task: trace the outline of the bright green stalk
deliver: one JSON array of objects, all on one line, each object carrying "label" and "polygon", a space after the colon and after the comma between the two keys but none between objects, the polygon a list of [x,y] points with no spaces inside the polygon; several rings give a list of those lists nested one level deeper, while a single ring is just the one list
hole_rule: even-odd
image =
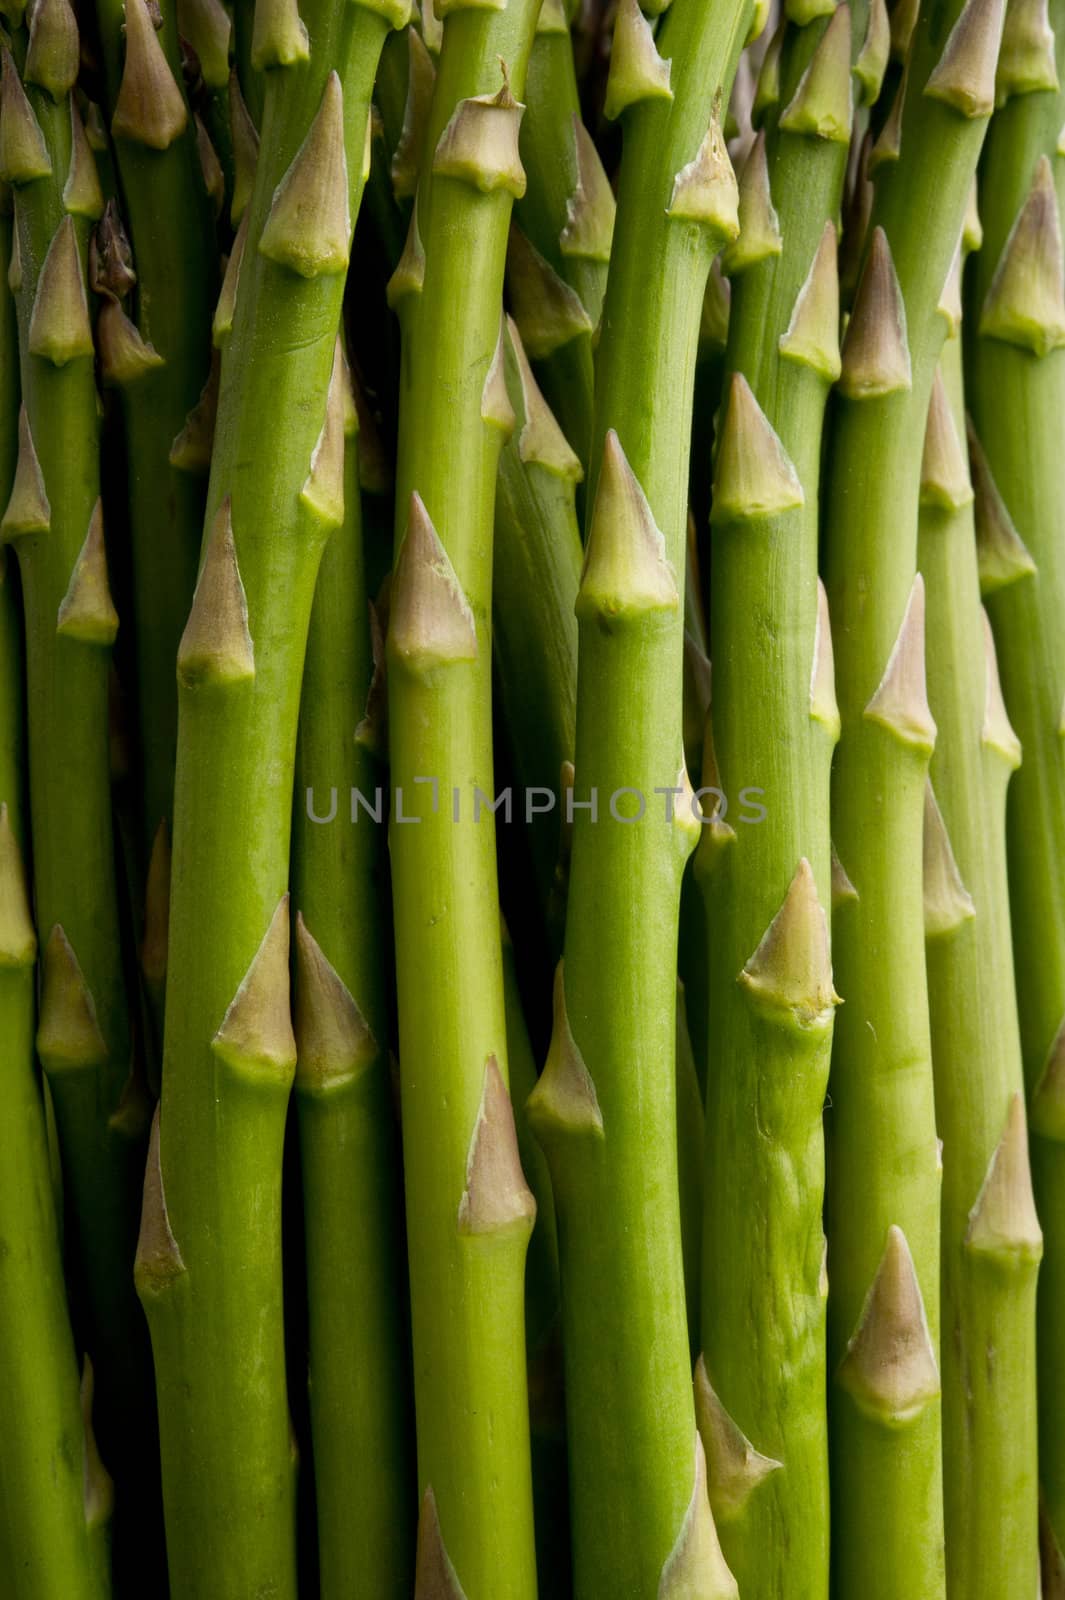
[{"label": "bright green stalk", "polygon": [[839,730],[827,612],[817,575],[822,427],[829,387],[840,373],[836,226],[851,127],[851,16],[842,4],[831,19],[788,30],[783,46],[781,108],[767,137],[759,135],[741,179],[741,235],[722,260],[732,279],[726,414],[718,439],[712,504],[711,619],[714,664],[712,726],[702,778],[726,797],[695,861],[706,899],[709,998],[702,1341],[698,1388],[715,1518],[742,1595],[826,1600],[829,1579],[828,1444],[825,1385],[824,1156],[822,1110],[828,1078],[835,1002],[826,911],[831,902],[829,804],[831,758]]},{"label": "bright green stalk", "polygon": [[545,0],[540,12],[528,70],[520,149],[529,185],[515,205],[515,230],[508,257],[508,288],[518,326],[550,406],[585,466],[593,416],[593,332],[599,322],[605,293],[615,207],[609,183],[592,140],[582,122],[569,28],[559,0]]},{"label": "bright green stalk", "polygon": [[84,1294],[84,1339],[97,1371],[101,1446],[119,1485],[119,1512],[130,1503],[132,1534],[144,1517],[126,1498],[151,1497],[151,1419],[149,1351],[131,1277],[146,1108],[133,1073],[113,847],[108,742],[108,673],[117,620],[108,587],[100,493],[97,405],[85,278],[88,231],[103,207],[93,161],[68,90],[78,66],[77,27],[64,5],[54,3],[34,16],[59,22],[47,49],[17,37],[28,86],[24,90],[10,55],[4,54],[0,143],[0,165],[15,188],[15,242],[11,276],[16,286],[23,402],[17,471],[0,530],[18,554],[25,606],[34,899],[44,952],[37,1048],[53,1094],[69,1213],[68,1247],[78,1288]]},{"label": "bright green stalk", "polygon": [[928,420],[922,477],[918,558],[927,587],[926,652],[929,703],[938,728],[925,819],[925,920],[937,1125],[943,1148],[941,1303],[943,1326],[951,1332],[942,1344],[945,1514],[948,1594],[955,1600],[1000,1600],[1039,1592],[1035,1313],[1041,1238],[1031,1190],[1016,993],[1012,973],[1005,835],[1006,792],[1021,753],[1002,706],[993,647],[980,604],[971,486],[958,431],[964,428],[960,339],[945,345]]},{"label": "bright green stalk", "polygon": [[137,312],[122,308],[126,287],[104,277],[98,329],[103,381],[120,388],[128,470],[129,517],[143,808],[140,820],[147,843],[172,816],[177,717],[176,656],[196,580],[211,440],[180,439],[207,380],[210,366],[210,323],[218,288],[214,221],[197,154],[195,127],[184,100],[174,0],[167,0],[160,33],[143,29],[142,12],[130,1],[130,26],[141,30],[122,54],[126,9],[125,0],[96,0],[123,208],[132,239]]},{"label": "bright green stalk", "polygon": [[301,29],[292,7],[261,5],[260,58],[267,70],[262,146],[241,243],[234,247],[214,326],[223,339],[222,376],[200,577],[178,655],[179,724],[161,1133],[149,1158],[137,1275],[155,1351],[171,1585],[186,1600],[224,1600],[265,1591],[286,1600],[296,1587],[293,1476],[285,1379],[281,1259],[281,1154],[296,1049],[289,1016],[287,890],[294,761],[303,657],[319,561],[329,533],[342,522],[345,385],[337,334],[353,217],[360,199],[372,79],[392,9],[304,0]]},{"label": "bright green stalk", "polygon": [[874,228],[847,333],[827,465],[825,564],[843,732],[833,771],[832,836],[849,883],[839,876],[833,943],[836,984],[845,1002],[837,1016],[830,1086],[828,1226],[830,1420],[834,1581],[839,1597],[929,1597],[944,1594],[941,1416],[938,1363],[940,1175],[936,1137],[924,943],[922,852],[925,782],[936,731],[924,690],[924,587],[915,573],[921,455],[930,391],[948,320],[940,310],[992,101],[1002,16],[999,0],[969,0],[961,11],[949,0],[919,16],[910,50],[899,155],[891,155],[889,131],[875,166]]},{"label": "bright green stalk", "polygon": [[[34,1052],[36,942],[24,865],[28,840],[23,808],[25,783],[22,642],[12,555],[0,549],[0,1033],[5,1110],[0,1125],[0,1344],[4,1354],[4,1379],[0,1389],[0,1572],[9,1600],[104,1600],[110,1592],[109,1572],[98,1563],[95,1531],[109,1520],[110,1484],[105,1474],[87,1473],[76,1357],[67,1306],[41,1087]],[[9,491],[15,468],[18,403],[18,354],[14,307],[6,281],[11,251],[11,221],[7,216],[0,223],[0,488]]]},{"label": "bright green stalk", "polygon": [[383,771],[353,734],[353,711],[366,703],[373,674],[368,605],[364,576],[356,436],[352,431],[345,450],[345,520],[330,538],[319,570],[305,661],[297,753],[292,875],[296,955],[296,1089],[300,1134],[310,1331],[310,1395],[322,1600],[353,1595],[368,1571],[380,1597],[409,1596],[413,1582],[414,1490],[398,1142],[390,1076],[385,981],[388,954],[382,828],[364,809],[351,810],[355,793],[371,807],[383,792]]},{"label": "bright green stalk", "polygon": [[723,238],[736,235],[736,189],[713,106],[726,96],[751,11],[743,4],[710,9],[694,0],[674,0],[655,39],[633,0],[618,12],[608,103],[614,112],[626,110],[624,155],[599,360],[592,466],[600,474],[577,608],[580,631],[574,829],[564,961],[555,978],[555,1037],[529,1112],[550,1161],[559,1219],[577,1595],[732,1595],[736,1589],[717,1548],[695,1422],[685,1308],[677,1169],[674,1072],[677,926],[683,866],[699,832],[683,762],[681,692],[688,451],[699,317],[709,265]]},{"label": "bright green stalk", "polygon": [[412,1308],[420,1496],[418,1585],[451,1585],[470,1600],[528,1600],[536,1591],[522,1301],[525,1255],[535,1207],[521,1172],[508,1090],[493,814],[483,808],[492,795],[490,606],[493,509],[500,446],[514,419],[505,390],[500,323],[504,256],[512,199],[525,183],[518,155],[519,106],[537,8],[533,0],[509,0],[501,10],[449,5],[408,246],[391,286],[403,329],[395,568],[388,642],[392,810],[391,845],[397,960],[402,1118]]},{"label": "bright green stalk", "polygon": [[1065,600],[1065,503],[1061,491],[1060,417],[1065,406],[1065,316],[1061,278],[1062,161],[1058,149],[1065,100],[1052,81],[1065,70],[1065,12],[1057,0],[1049,7],[1056,38],[1036,33],[1036,51],[1027,66],[1004,38],[1000,75],[1003,103],[993,120],[980,172],[980,210],[985,242],[970,271],[967,325],[967,393],[977,438],[972,445],[981,585],[995,637],[1006,709],[1023,751],[1023,763],[1010,785],[1007,807],[1007,840],[1014,955],[1036,1200],[1045,1240],[1038,1295],[1039,1423],[1040,1476],[1048,1523],[1048,1546],[1065,1550],[1065,1400],[1059,1372],[1065,1322],[1065,1124],[1061,1111],[1065,999],[1065,751],[1062,711],[1065,696],[1065,639],[1060,621]]}]

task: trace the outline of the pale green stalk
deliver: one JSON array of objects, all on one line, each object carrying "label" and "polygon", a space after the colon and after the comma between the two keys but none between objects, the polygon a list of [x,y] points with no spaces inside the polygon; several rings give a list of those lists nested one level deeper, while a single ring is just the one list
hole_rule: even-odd
[{"label": "pale green stalk", "polygon": [[240,1600],[263,1593],[290,1600],[296,1591],[294,1472],[286,1391],[281,1264],[281,1157],[296,1050],[289,1013],[289,841],[301,672],[318,565],[327,537],[343,520],[345,377],[337,336],[352,224],[361,192],[371,86],[385,30],[405,17],[391,7],[304,0],[301,27],[292,7],[259,5],[258,60],[266,79],[261,150],[241,241],[234,248],[214,324],[223,347],[221,384],[200,576],[178,654],[179,724],[162,1109],[148,1166],[136,1280],[151,1326],[159,1396],[171,1589],[185,1600]]}]

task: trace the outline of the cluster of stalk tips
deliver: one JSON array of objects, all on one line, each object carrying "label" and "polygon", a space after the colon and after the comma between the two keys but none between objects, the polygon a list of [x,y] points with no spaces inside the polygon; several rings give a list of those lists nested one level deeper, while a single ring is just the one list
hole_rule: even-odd
[{"label": "cluster of stalk tips", "polygon": [[72,0],[0,0],[0,1597],[19,1600],[1065,1600],[1065,0]]}]

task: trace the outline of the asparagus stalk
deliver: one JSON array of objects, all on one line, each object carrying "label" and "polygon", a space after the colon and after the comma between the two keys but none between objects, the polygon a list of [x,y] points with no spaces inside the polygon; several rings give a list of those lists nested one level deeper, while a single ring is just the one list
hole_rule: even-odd
[{"label": "asparagus stalk", "polygon": [[536,1209],[520,1168],[509,1095],[492,813],[483,807],[492,790],[490,605],[493,506],[500,446],[514,420],[505,389],[500,306],[506,237],[513,198],[525,184],[518,151],[521,94],[537,10],[534,0],[510,0],[500,10],[449,4],[410,236],[391,288],[404,331],[397,494],[397,545],[388,640],[390,745],[393,800],[391,827],[403,1127],[421,1504],[416,1592],[461,1592],[471,1600],[516,1600],[536,1594],[522,1298],[525,1253]]},{"label": "asparagus stalk", "polygon": [[948,1594],[970,1600],[1037,1592],[1039,1583],[1036,1405],[1035,1303],[1041,1241],[1029,1173],[1019,1028],[1012,972],[1005,839],[1006,790],[1021,753],[1002,706],[993,645],[980,606],[972,490],[959,435],[963,422],[960,339],[953,337],[945,345],[928,417],[922,475],[918,556],[929,594],[926,617],[928,698],[938,729],[925,815],[925,919],[937,1124],[943,1146],[941,1298],[943,1323],[951,1332],[942,1349],[945,1510]]},{"label": "asparagus stalk", "polygon": [[387,27],[404,19],[392,6],[305,0],[300,17],[293,6],[260,6],[259,58],[266,77],[262,150],[214,321],[223,346],[221,387],[200,574],[178,654],[179,716],[163,1097],[147,1174],[136,1280],[151,1328],[160,1401],[164,1487],[171,1588],[189,1598],[295,1593],[294,1500],[283,1342],[280,1205],[282,1139],[296,1053],[288,1005],[289,916],[286,893],[300,678],[318,563],[328,536],[343,520],[344,385],[335,341],[352,225],[361,191],[372,78]]},{"label": "asparagus stalk", "polygon": [[[712,728],[702,780],[723,792],[717,824],[705,832],[696,864],[706,896],[710,1007],[700,1410],[715,1518],[741,1593],[823,1598],[828,1592],[828,1444],[826,1415],[822,1109],[829,1072],[834,1006],[826,911],[830,906],[829,787],[838,726],[827,608],[817,578],[819,474],[825,399],[840,369],[836,230],[851,124],[852,27],[849,8],[842,4],[831,17],[787,28],[779,59],[780,112],[751,148],[740,186],[741,235],[723,257],[732,282],[726,410],[718,442],[712,505],[711,620],[714,660]],[[752,1349],[751,1326],[764,1330]]]},{"label": "asparagus stalk", "polygon": [[737,229],[735,187],[714,105],[726,94],[751,11],[743,4],[716,10],[675,0],[655,39],[633,0],[621,7],[615,31],[608,108],[625,114],[625,148],[601,342],[591,464],[598,477],[577,609],[580,633],[573,846],[564,961],[556,974],[554,1035],[548,1061],[528,1111],[550,1162],[559,1217],[576,1593],[734,1594],[714,1533],[690,1382],[678,1197],[674,1074],[677,923],[683,867],[700,831],[684,769],[681,720],[682,605],[692,384],[703,294],[712,255]]},{"label": "asparagus stalk", "polygon": [[999,109],[993,119],[980,172],[980,210],[985,244],[970,269],[967,303],[967,389],[975,432],[972,448],[980,579],[997,646],[1006,711],[1023,749],[1023,763],[1009,786],[1007,834],[1015,970],[1036,1202],[1046,1241],[1038,1297],[1039,1453],[1048,1565],[1065,1549],[1065,1419],[1056,1353],[1065,1337],[1065,1149],[1060,1102],[1061,1023],[1065,1010],[1065,907],[1060,890],[1065,863],[1064,744],[1060,731],[1065,665],[1060,616],[1065,597],[1065,512],[1060,491],[1061,451],[1055,419],[1065,401],[1065,309],[1061,281],[1061,162],[1057,153],[1065,99],[1057,84],[1065,67],[1065,11],[1056,3],[1050,8],[1051,36],[1045,7],[1019,7],[1008,17],[999,72]]},{"label": "asparagus stalk", "polygon": [[840,396],[829,443],[826,504],[826,580],[832,620],[842,731],[833,774],[833,836],[847,880],[834,921],[836,982],[845,1002],[837,1018],[831,1077],[828,1218],[830,1413],[835,1579],[840,1594],[885,1597],[944,1593],[941,1414],[939,1369],[939,1173],[923,944],[922,849],[925,781],[936,732],[924,689],[924,586],[915,568],[922,440],[935,367],[948,324],[939,307],[960,236],[965,206],[992,101],[1003,12],[998,0],[936,5],[916,20],[903,86],[898,152],[888,118],[879,160],[874,146],[873,229],[842,354]]},{"label": "asparagus stalk", "polygon": [[331,537],[319,568],[304,669],[297,752],[292,871],[296,977],[296,1071],[308,1277],[311,1414],[322,1596],[347,1596],[357,1592],[363,1573],[373,1572],[375,1594],[409,1595],[413,1578],[414,1496],[398,1156],[387,1043],[382,830],[351,796],[363,796],[371,808],[383,778],[372,754],[353,735],[353,710],[366,702],[373,674],[368,603],[364,576],[355,412],[350,410],[345,454],[344,521]]},{"label": "asparagus stalk", "polygon": [[[0,1124],[0,1277],[0,1347],[4,1350],[5,1376],[0,1391],[0,1577],[11,1600],[50,1600],[59,1594],[75,1600],[104,1600],[110,1592],[109,1571],[98,1559],[110,1507],[110,1482],[92,1455],[83,1431],[77,1363],[67,1307],[41,1086],[34,1054],[36,941],[26,871],[28,831],[24,814],[24,730],[22,642],[13,555],[0,549],[0,1033],[6,1112]],[[7,274],[11,258],[11,214],[0,221],[0,492],[9,492],[15,469],[19,398],[17,330]]]},{"label": "asparagus stalk", "polygon": [[131,1065],[130,1033],[115,873],[108,759],[108,681],[110,648],[119,622],[109,593],[99,477],[97,407],[85,272],[89,228],[103,208],[97,174],[71,90],[78,66],[78,30],[68,7],[54,0],[34,11],[33,27],[13,40],[26,77],[24,86],[10,51],[4,50],[0,116],[0,166],[15,192],[15,231],[9,281],[14,285],[18,315],[22,395],[17,466],[0,533],[16,547],[25,601],[34,900],[43,942],[37,1048],[52,1091],[68,1201],[71,1263],[83,1304],[85,1343],[94,1360],[98,1389],[101,1445],[119,1486],[119,1511],[128,1503],[132,1538],[146,1533],[155,1455],[147,1342],[130,1275],[136,1235],[136,1201],[148,1111]]}]

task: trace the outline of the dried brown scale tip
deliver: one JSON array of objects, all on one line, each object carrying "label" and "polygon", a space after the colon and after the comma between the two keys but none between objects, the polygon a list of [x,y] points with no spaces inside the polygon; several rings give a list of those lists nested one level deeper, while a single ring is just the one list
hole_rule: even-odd
[{"label": "dried brown scale tip", "polygon": [[524,420],[518,440],[519,457],[525,465],[535,464],[567,481],[576,482],[582,480],[583,472],[580,462],[546,403],[532,372],[515,322],[508,316],[507,327],[517,366]]},{"label": "dried brown scale tip", "polygon": [[260,254],[307,278],[347,271],[351,236],[348,174],[344,132],[343,90],[335,70],[327,79],[319,109],[300,148],[276,190],[258,246]]},{"label": "dried brown scale tip", "polygon": [[98,1023],[95,1003],[76,955],[61,925],[55,924],[50,933],[41,958],[41,995],[37,1034],[37,1051],[46,1070],[56,1072],[67,1068],[101,1066],[108,1060],[108,1048]]},{"label": "dried brown scale tip", "polygon": [[916,574],[899,631],[880,684],[863,711],[864,717],[882,725],[902,743],[924,754],[930,754],[935,744],[936,729],[927,698],[924,639],[925,617],[925,598],[923,577]]},{"label": "dried brown scale tip", "polygon": [[680,602],[676,576],[666,557],[664,537],[656,525],[647,499],[627,460],[615,431],[611,428],[606,437],[575,610],[579,618],[593,617],[610,620],[636,619],[650,612],[678,609]]},{"label": "dried brown scale tip", "polygon": [[25,81],[44,88],[56,103],[72,88],[77,79],[80,60],[80,41],[77,21],[68,0],[36,0],[30,13],[29,36],[25,64]]},{"label": "dried brown scale tip", "polygon": [[252,194],[260,143],[258,132],[247,109],[240,87],[237,75],[234,70],[228,77],[228,103],[234,167],[233,188],[230,213],[230,221],[235,228],[240,223]]},{"label": "dried brown scale tip", "polygon": [[10,50],[3,48],[0,75],[0,175],[6,182],[17,185],[51,175],[52,167],[43,135],[20,79]]},{"label": "dried brown scale tip", "polygon": [[985,657],[985,708],[980,740],[985,748],[996,752],[1005,762],[1009,770],[1015,770],[1021,763],[1022,754],[1020,742],[1010,722],[1001,690],[995,646],[990,621],[985,610],[981,608]]},{"label": "dried brown scale tip", "polygon": [[728,275],[734,275],[761,260],[781,252],[783,244],[777,215],[772,200],[764,132],[759,132],[749,152],[739,180],[739,236],[721,252],[722,269]]},{"label": "dried brown scale tip", "polygon": [[1031,188],[1005,243],[980,314],[979,331],[982,335],[1025,347],[1040,357],[1065,344],[1065,263],[1056,190],[1049,158],[1045,155],[1039,158]]},{"label": "dried brown scale tip", "polygon": [[783,1463],[758,1451],[726,1410],[712,1386],[706,1368],[704,1356],[700,1354],[695,1367],[694,1382],[695,1411],[698,1431],[705,1450],[709,1476],[709,1498],[714,1517],[719,1522],[727,1522],[742,1514],[751,1496],[771,1474],[782,1469]]},{"label": "dried brown scale tip", "polygon": [[338,527],[344,519],[345,399],[342,349],[338,338],[334,350],[334,358],[326,401],[326,410],[322,428],[312,453],[308,475],[300,492],[299,501],[327,527]]},{"label": "dried brown scale tip", "polygon": [[26,534],[47,532],[50,526],[51,511],[42,473],[33,440],[27,411],[24,404],[20,407],[18,429],[18,453],[12,489],[0,526],[0,536],[7,540]]},{"label": "dried brown scale tip", "polygon": [[781,114],[779,125],[783,131],[826,139],[833,142],[848,143],[851,135],[852,114],[851,65],[851,15],[849,6],[842,2],[835,11],[804,72],[788,105]]},{"label": "dried brown scale tip", "polygon": [[171,869],[171,852],[169,832],[165,818],[159,824],[152,844],[146,881],[144,930],[140,948],[141,969],[149,985],[159,987],[165,979],[168,957],[168,929]]},{"label": "dried brown scale tip", "polygon": [[694,1481],[692,1494],[673,1548],[663,1566],[658,1585],[658,1600],[688,1600],[692,1596],[707,1596],[714,1600],[738,1600],[738,1588],[722,1554],[707,1492],[707,1466],[703,1443],[696,1428],[694,1440]]},{"label": "dried brown scale tip", "polygon": [[166,364],[164,360],[150,343],[145,342],[134,324],[117,301],[107,300],[100,311],[97,322],[97,341],[101,376],[105,385],[125,387]]},{"label": "dried brown scale tip", "polygon": [[837,231],[834,222],[827,221],[807,276],[797,296],[787,328],[778,341],[779,352],[785,358],[803,363],[819,373],[831,384],[839,377],[841,369],[839,338],[840,315]]},{"label": "dried brown scale tip", "polygon": [[57,613],[57,632],[60,636],[89,644],[110,645],[117,634],[119,622],[110,594],[103,531],[102,502],[98,498],[91,515],[87,534],[73,570],[68,588]]},{"label": "dried brown scale tip", "polygon": [[592,334],[592,324],[585,307],[576,293],[554,270],[516,225],[512,223],[507,246],[506,282],[513,315],[529,355],[535,360],[542,360],[574,339]]},{"label": "dried brown scale tip", "polygon": [[94,293],[118,300],[125,299],[137,280],[133,264],[131,247],[116,201],[113,197],[107,203],[101,219],[90,234],[88,259],[90,285]]},{"label": "dried brown scale tip", "polygon": [[297,0],[255,0],[251,55],[252,64],[258,71],[279,66],[289,66],[309,58],[310,51],[307,31],[300,18]]},{"label": "dried brown scale tip", "polygon": [[933,384],[927,420],[923,451],[920,488],[920,504],[947,510],[955,510],[971,502],[973,495],[966,456],[958,436],[952,408],[938,367]]},{"label": "dried brown scale tip", "polygon": [[393,574],[387,650],[390,664],[400,664],[420,675],[444,666],[477,660],[478,646],[475,619],[457,576],[418,492],[411,495],[406,531]]},{"label": "dried brown scale tip", "polygon": [[[526,1104],[526,1115],[539,1142],[543,1145],[556,1133],[583,1134],[599,1139],[604,1138],[604,1124],[595,1086],[571,1030],[566,1002],[563,964],[561,960],[556,967],[553,992],[553,1026],[549,1050],[543,1071]],[[564,876],[568,865],[568,842],[563,838],[560,850],[560,862]],[[572,774],[567,785],[564,773],[562,789],[572,788]]]},{"label": "dried brown scale tip", "polygon": [[290,933],[289,897],[286,892],[279,901],[262,940],[212,1040],[211,1050],[231,1067],[288,1086],[297,1056],[290,1009],[289,953]]},{"label": "dried brown scale tip", "polygon": [[166,150],[187,127],[188,114],[184,98],[167,61],[144,0],[126,0],[125,61],[111,125],[112,135],[159,150]]},{"label": "dried brown scale tip", "polygon": [[169,463],[177,469],[197,474],[209,471],[217,410],[220,370],[217,354],[213,357],[210,372],[198,402],[189,414],[185,425],[174,441],[169,454]]},{"label": "dried brown scale tip", "polygon": [[931,781],[926,781],[923,838],[923,898],[925,939],[938,939],[954,933],[977,914],[972,899],[961,878],[945,823],[936,800]]},{"label": "dried brown scale tip", "polygon": [[29,887],[22,854],[12,828],[8,803],[0,800],[0,970],[27,968],[32,966],[36,957],[37,943],[30,901]]},{"label": "dried brown scale tip", "polygon": [[849,399],[860,400],[911,388],[911,366],[904,304],[887,238],[882,227],[877,227],[874,232],[842,347],[839,389]]},{"label": "dried brown scale tip", "polygon": [[217,90],[225,87],[229,76],[229,56],[232,28],[229,16],[219,0],[176,0],[178,26],[181,36],[195,51],[204,83],[210,88]]},{"label": "dried brown scale tip", "polygon": [[833,742],[839,739],[841,726],[835,688],[834,654],[827,592],[822,580],[817,578],[817,614],[810,686],[810,717],[821,724]]},{"label": "dried brown scale tip", "polygon": [[460,1234],[468,1236],[495,1235],[513,1232],[531,1232],[536,1214],[536,1203],[522,1172],[511,1100],[495,1056],[491,1054],[486,1060],[481,1101],[471,1138],[466,1170],[466,1185],[458,1208],[457,1225]]},{"label": "dried brown scale tip", "polygon": [[220,349],[233,326],[240,275],[242,268],[249,227],[249,213],[245,209],[226,266],[212,323],[212,340],[216,349]]},{"label": "dried brown scale tip", "polygon": [[526,178],[519,154],[519,130],[524,107],[516,101],[510,91],[502,61],[504,84],[496,94],[473,97],[460,101],[440,137],[433,155],[432,173],[468,183],[482,193],[507,192],[517,199],[523,198],[526,187]]},{"label": "dried brown scale tip", "polygon": [[408,58],[408,84],[401,133],[391,160],[391,175],[393,191],[398,199],[415,195],[428,125],[436,74],[432,59],[420,34],[412,27],[407,30]]},{"label": "dried brown scale tip", "polygon": [[76,359],[93,355],[94,349],[84,278],[74,221],[67,215],[61,222],[52,240],[39,275],[30,321],[27,344],[30,353],[61,367]]},{"label": "dried brown scale tip", "polygon": [[819,900],[810,863],[802,857],[781,906],[737,979],[750,1001],[761,1010],[804,1031],[822,1030],[830,1024],[835,1006],[841,1002],[833,987],[827,918]]},{"label": "dried brown scale tip", "polygon": [[1065,1142],[1065,1020],[1064,1018],[1052,1042],[1031,1100],[1030,1123],[1032,1131],[1042,1137]]},{"label": "dried brown scale tip", "polygon": [[948,37],[939,61],[926,82],[923,93],[932,98],[939,99],[970,119],[989,117],[995,105],[995,78],[1005,10],[1005,0],[967,0]]},{"label": "dried brown scale tip", "polygon": [[190,614],[177,652],[178,681],[190,689],[205,685],[228,685],[251,681],[255,674],[254,651],[248,623],[248,608],[234,541],[230,498],[226,497],[216,514],[194,594]]},{"label": "dried brown scale tip", "polygon": [[574,112],[571,119],[575,142],[576,188],[567,201],[567,221],[560,234],[559,246],[563,256],[605,262],[610,258],[615,212],[614,195],[596,146],[578,113]]},{"label": "dried brown scale tip", "polygon": [[805,497],[795,469],[742,373],[734,373],[731,381],[726,415],[717,450],[711,505],[711,522],[721,525],[774,516],[803,505]]},{"label": "dried brown scale tip", "polygon": [[1027,1131],[1023,1097],[1017,1091],[1011,1097],[1004,1131],[992,1155],[984,1181],[969,1217],[964,1246],[969,1252],[1007,1267],[1036,1262],[1042,1257],[1043,1238],[1036,1212],[1029,1164]]},{"label": "dried brown scale tip", "polygon": [[444,1544],[433,1487],[428,1485],[422,1500],[418,1525],[414,1590],[414,1600],[467,1600]]},{"label": "dried brown scale tip", "polygon": [[883,163],[896,161],[900,158],[902,126],[908,79],[908,62],[903,68],[889,113],[875,142],[870,150],[866,169],[871,177]]},{"label": "dried brown scale tip", "polygon": [[91,1358],[86,1354],[83,1359],[80,1393],[83,1434],[83,1503],[86,1528],[91,1531],[106,1525],[111,1519],[114,1502],[113,1482],[99,1454],[93,1424],[95,1382]]},{"label": "dried brown scale tip", "polygon": [[671,63],[658,55],[650,25],[640,9],[638,0],[621,0],[615,21],[604,109],[607,119],[614,120],[628,107],[644,99],[655,98],[673,99],[670,84]]},{"label": "dried brown scale tip", "polygon": [[940,1393],[939,1374],[921,1293],[908,1243],[902,1230],[893,1224],[888,1230],[886,1244],[854,1334],[836,1375],[838,1384],[849,1393],[863,1412],[889,1426],[901,1426],[916,1418]]},{"label": "dried brown scale tip", "polygon": [[160,1109],[158,1105],[153,1115],[144,1182],[141,1219],[134,1269],[136,1287],[141,1298],[163,1292],[186,1272],[186,1268],[179,1247],[171,1228],[166,1202],[161,1165]]},{"label": "dried brown scale tip", "polygon": [[297,1083],[305,1090],[321,1092],[353,1080],[374,1063],[380,1053],[377,1041],[351,993],[306,926],[302,913],[296,915],[296,1000],[294,1017],[297,1052]]},{"label": "dried brown scale tip", "polygon": [[891,50],[891,28],[885,0],[870,0],[866,36],[854,65],[854,73],[861,87],[861,101],[867,105],[873,105],[879,96]]},{"label": "dried brown scale tip", "polygon": [[1049,21],[1047,0],[1010,0],[1006,8],[996,75],[996,103],[1000,105],[1013,95],[1044,91],[1057,91],[1059,87],[1055,56],[1055,37]]},{"label": "dried brown scale tip", "polygon": [[1017,531],[992,474],[970,418],[968,423],[968,448],[974,495],[975,532],[981,592],[984,596],[1021,578],[1035,573],[1036,565]]}]

